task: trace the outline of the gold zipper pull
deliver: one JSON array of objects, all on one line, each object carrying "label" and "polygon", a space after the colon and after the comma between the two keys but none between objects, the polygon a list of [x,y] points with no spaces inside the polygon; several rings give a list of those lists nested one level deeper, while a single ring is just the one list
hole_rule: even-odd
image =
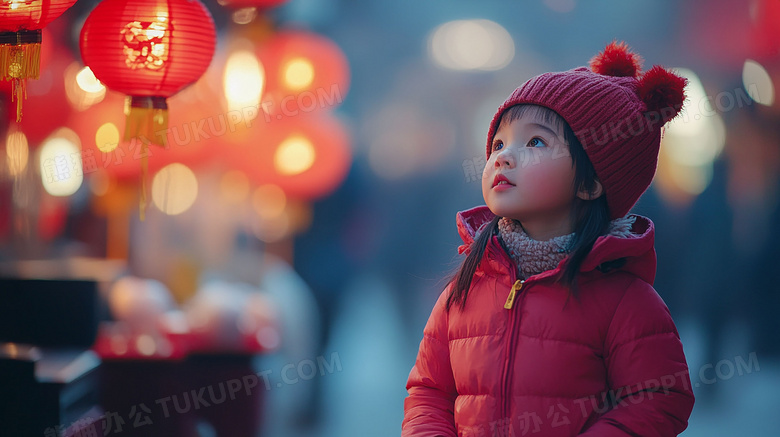
[{"label": "gold zipper pull", "polygon": [[522,287],[524,280],[516,280],[516,281],[511,288],[508,296],[504,306],[505,309],[512,309],[513,304],[517,293]]}]

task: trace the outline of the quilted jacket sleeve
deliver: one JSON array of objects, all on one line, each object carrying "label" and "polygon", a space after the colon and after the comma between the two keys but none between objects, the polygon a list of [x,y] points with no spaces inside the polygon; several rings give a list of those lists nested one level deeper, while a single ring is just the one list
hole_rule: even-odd
[{"label": "quilted jacket sleeve", "polygon": [[608,382],[615,399],[613,407],[580,435],[591,437],[665,437],[678,436],[686,427],[694,404],[694,400],[688,368],[679,336],[668,308],[652,286],[637,278],[629,287],[618,306],[609,327],[604,345]]},{"label": "quilted jacket sleeve", "polygon": [[457,436],[454,420],[454,402],[457,395],[449,357],[447,328],[448,330],[448,317],[445,305],[449,290],[448,286],[439,297],[425,326],[416,361],[409,375],[406,387],[409,394],[404,401],[404,418],[402,424],[402,437],[425,436]]}]

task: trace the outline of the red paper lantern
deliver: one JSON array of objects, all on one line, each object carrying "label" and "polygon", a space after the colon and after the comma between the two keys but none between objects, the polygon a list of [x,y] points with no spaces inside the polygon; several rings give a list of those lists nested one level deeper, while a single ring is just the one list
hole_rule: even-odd
[{"label": "red paper lantern", "polygon": [[255,185],[274,184],[280,186],[288,196],[300,199],[315,199],[331,193],[346,177],[351,161],[350,138],[346,129],[338,119],[325,112],[280,120],[251,127],[253,138],[245,144],[225,144],[225,151],[230,150],[229,155],[234,164],[234,168],[245,172]]},{"label": "red paper lantern", "polygon": [[127,102],[125,136],[127,140],[140,135],[151,143],[160,144],[158,132],[166,130],[168,116],[166,99],[197,80],[208,67],[215,49],[215,28],[213,20],[206,8],[198,0],[104,0],[94,9],[85,22],[81,32],[80,46],[84,63],[91,68],[96,77],[110,89],[130,95]]},{"label": "red paper lantern", "polygon": [[22,111],[22,100],[25,96],[26,78],[38,79],[40,73],[41,37],[41,30],[74,4],[76,0],[49,0],[45,1],[25,0],[7,0],[0,3],[0,74],[3,80],[11,80],[13,84],[12,99],[17,100],[17,121],[21,121]]},{"label": "red paper lantern", "polygon": [[345,55],[336,44],[324,36],[304,31],[285,30],[280,32],[258,48],[258,58],[264,66],[266,75],[266,93],[264,97],[264,106],[273,118],[279,119],[297,115],[301,113],[331,109],[339,105],[347,95],[350,79],[348,62]]}]

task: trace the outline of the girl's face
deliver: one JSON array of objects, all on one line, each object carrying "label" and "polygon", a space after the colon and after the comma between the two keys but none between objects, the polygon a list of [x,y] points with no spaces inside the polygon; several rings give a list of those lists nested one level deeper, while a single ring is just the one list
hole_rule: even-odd
[{"label": "girl's face", "polygon": [[521,117],[508,123],[502,122],[492,142],[492,151],[484,170],[482,180],[482,190],[486,204],[493,213],[499,216],[512,218],[526,224],[551,230],[556,227],[565,226],[569,219],[569,214],[576,197],[574,187],[575,170],[562,129],[543,120],[539,111],[526,111]]}]

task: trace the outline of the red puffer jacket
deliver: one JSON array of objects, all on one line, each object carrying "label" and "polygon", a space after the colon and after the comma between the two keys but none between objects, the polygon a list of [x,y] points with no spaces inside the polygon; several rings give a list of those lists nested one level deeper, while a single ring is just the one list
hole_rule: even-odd
[{"label": "red puffer jacket", "polygon": [[[579,303],[572,298],[564,308],[567,289],[552,282],[563,262],[554,269],[517,281],[515,266],[494,235],[489,243],[471,287],[464,312],[454,305],[448,313],[444,307],[450,286],[441,293],[424,330],[417,358],[408,378],[402,436],[634,436],[675,436],[685,430],[694,402],[688,369],[680,338],[667,306],[653,288],[656,266],[653,222],[639,215],[632,229],[635,238],[599,237],[581,267]],[[476,230],[495,216],[483,205],[457,214],[457,226],[464,243],[458,251],[468,252]],[[609,270],[604,263],[625,257],[624,265]],[[510,309],[505,309],[512,286],[518,291]]]}]

